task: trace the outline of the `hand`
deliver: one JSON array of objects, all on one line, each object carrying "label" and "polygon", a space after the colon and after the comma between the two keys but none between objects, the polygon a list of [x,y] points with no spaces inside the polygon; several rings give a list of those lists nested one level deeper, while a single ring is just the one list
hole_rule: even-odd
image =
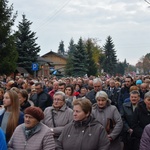
[{"label": "hand", "polygon": [[111,136],[109,135],[107,135],[110,142],[113,140]]},{"label": "hand", "polygon": [[54,129],[52,128],[50,128],[52,135],[54,135]]},{"label": "hand", "polygon": [[129,129],[128,132],[130,135],[130,137],[133,132],[133,129]]}]

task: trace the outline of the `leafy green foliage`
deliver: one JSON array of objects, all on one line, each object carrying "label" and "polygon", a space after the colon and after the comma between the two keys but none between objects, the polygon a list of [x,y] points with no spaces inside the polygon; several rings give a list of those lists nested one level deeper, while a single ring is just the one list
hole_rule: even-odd
[{"label": "leafy green foliage", "polygon": [[29,73],[33,74],[33,71],[31,69],[32,63],[33,63],[37,62],[38,54],[39,51],[40,53],[40,48],[36,43],[37,38],[35,36],[36,33],[31,31],[30,28],[30,27],[32,23],[33,22],[28,21],[25,16],[26,15],[22,15],[22,18],[23,16],[22,22],[19,22],[18,31],[16,33],[16,44],[17,50],[19,55],[17,63],[19,67],[22,67],[26,69]]},{"label": "leafy green foliage", "polygon": [[16,18],[17,14],[12,14],[13,8],[12,4],[9,8],[8,3],[8,1],[6,0],[1,0],[0,3],[0,37],[0,74],[4,74],[8,75],[14,72],[16,68],[16,63],[18,55],[18,54],[15,47],[14,37],[12,32],[11,28],[14,24],[14,22]]}]

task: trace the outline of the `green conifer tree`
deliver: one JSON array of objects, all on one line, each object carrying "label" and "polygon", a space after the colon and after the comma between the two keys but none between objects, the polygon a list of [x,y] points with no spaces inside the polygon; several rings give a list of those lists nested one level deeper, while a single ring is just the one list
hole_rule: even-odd
[{"label": "green conifer tree", "polygon": [[116,71],[117,58],[115,48],[113,47],[115,47],[113,43],[113,41],[111,37],[112,36],[108,36],[106,40],[106,42],[104,46],[104,50],[105,56],[104,64],[103,69],[104,67],[104,72],[105,72],[111,75],[115,75]]},{"label": "green conifer tree", "polygon": [[26,69],[29,73],[33,74],[32,67],[32,63],[33,63],[37,62],[38,54],[39,51],[40,53],[40,46],[36,43],[37,37],[35,37],[35,35],[36,33],[31,31],[30,28],[32,22],[28,21],[25,16],[26,15],[22,15],[23,19],[22,18],[22,22],[19,22],[18,31],[16,33],[16,42],[17,50],[19,55],[17,64],[18,64],[19,67],[22,67]]},{"label": "green conifer tree", "polygon": [[93,57],[92,53],[93,55],[94,43],[93,44],[91,39],[88,39],[86,42],[86,47],[88,58],[88,63],[89,64],[87,67],[88,70],[87,73],[88,76],[92,75],[96,76],[94,75],[97,75],[97,69],[98,69],[96,64],[93,59]]},{"label": "green conifer tree", "polygon": [[0,0],[0,74],[4,74],[8,75],[12,73],[16,70],[16,63],[18,56],[18,54],[16,50],[14,36],[12,32],[12,27],[17,16],[17,13],[13,14],[13,6],[12,4],[9,8],[8,3],[8,1],[6,0]]},{"label": "green conifer tree", "polygon": [[62,40],[59,45],[58,52],[59,54],[64,55],[65,54],[64,43]]},{"label": "green conifer tree", "polygon": [[76,48],[74,52],[73,53],[73,60],[72,58],[73,62],[73,76],[85,76],[83,75],[87,74],[88,68],[87,70],[88,64],[88,60],[87,53],[85,49],[85,46],[83,42],[82,38],[80,38],[77,45],[76,44]]},{"label": "green conifer tree", "polygon": [[68,51],[67,64],[66,62],[65,72],[66,76],[72,76],[73,74],[73,54],[76,48],[75,43],[74,45],[74,41],[75,40],[71,39],[69,44]]}]

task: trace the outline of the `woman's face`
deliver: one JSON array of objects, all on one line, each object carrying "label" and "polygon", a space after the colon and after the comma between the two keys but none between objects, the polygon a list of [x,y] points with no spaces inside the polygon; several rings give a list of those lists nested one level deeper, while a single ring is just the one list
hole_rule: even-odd
[{"label": "woman's face", "polygon": [[98,97],[97,99],[97,103],[99,107],[100,108],[104,108],[106,106],[107,100],[106,99],[102,97]]},{"label": "woman's face", "polygon": [[21,104],[27,99],[25,98],[20,94],[22,93],[18,93],[18,96],[20,104]]},{"label": "woman's face", "polygon": [[144,101],[146,105],[147,109],[149,109],[150,111],[150,97],[148,97],[144,99]]},{"label": "woman's face", "polygon": [[9,94],[7,92],[4,94],[3,103],[4,107],[8,107],[11,106],[11,100]]},{"label": "woman's face", "polygon": [[71,87],[67,87],[65,90],[65,95],[69,96],[73,95],[71,94],[72,92]]},{"label": "woman's face", "polygon": [[87,116],[88,118],[89,113],[87,114],[85,114],[85,113],[82,109],[80,105],[74,105],[73,110],[73,120],[76,121],[81,121],[85,119]]}]

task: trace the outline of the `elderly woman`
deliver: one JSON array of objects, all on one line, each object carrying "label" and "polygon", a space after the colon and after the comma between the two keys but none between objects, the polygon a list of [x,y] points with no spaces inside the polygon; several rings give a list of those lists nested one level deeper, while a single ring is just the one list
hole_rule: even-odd
[{"label": "elderly woman", "polygon": [[101,124],[91,116],[92,105],[89,99],[84,98],[82,99],[77,99],[73,101],[73,121],[67,125],[66,125],[59,138],[58,141],[56,148],[56,150],[108,150],[109,144],[110,143],[109,141],[105,130]]},{"label": "elderly woman", "polygon": [[8,150],[46,150],[55,150],[55,145],[53,136],[51,130],[46,126],[40,122],[44,117],[44,113],[43,112],[40,108],[36,107],[29,107],[25,109],[24,114],[25,112],[24,121],[25,123],[18,126],[15,130],[8,144]]},{"label": "elderly woman", "polygon": [[148,124],[144,129],[140,142],[140,149],[138,150],[149,150],[150,148],[150,124]]},{"label": "elderly woman", "polygon": [[46,125],[51,129],[54,134],[54,138],[57,139],[61,133],[65,125],[72,121],[72,116],[73,112],[72,109],[71,109],[66,105],[65,98],[65,94],[61,91],[59,91],[55,93],[53,97],[53,105],[51,107],[47,107],[44,112],[45,118],[44,116],[43,123]]},{"label": "elderly woman", "polygon": [[110,143],[109,150],[121,150],[121,144],[119,139],[119,135],[121,131],[123,126],[123,122],[122,121],[121,116],[118,111],[116,107],[117,106],[111,105],[111,101],[108,98],[108,97],[107,93],[103,91],[98,91],[96,95],[96,101],[98,102],[93,105],[92,113],[95,118],[104,126],[107,132],[107,135],[110,141]]},{"label": "elderly woman", "polygon": [[146,93],[145,92],[144,101],[139,102],[137,107],[135,109],[133,116],[133,132],[132,134],[134,135],[132,135],[136,140],[136,144],[133,150],[139,150],[139,146],[141,137],[144,129],[146,125],[150,124],[150,91]]}]

